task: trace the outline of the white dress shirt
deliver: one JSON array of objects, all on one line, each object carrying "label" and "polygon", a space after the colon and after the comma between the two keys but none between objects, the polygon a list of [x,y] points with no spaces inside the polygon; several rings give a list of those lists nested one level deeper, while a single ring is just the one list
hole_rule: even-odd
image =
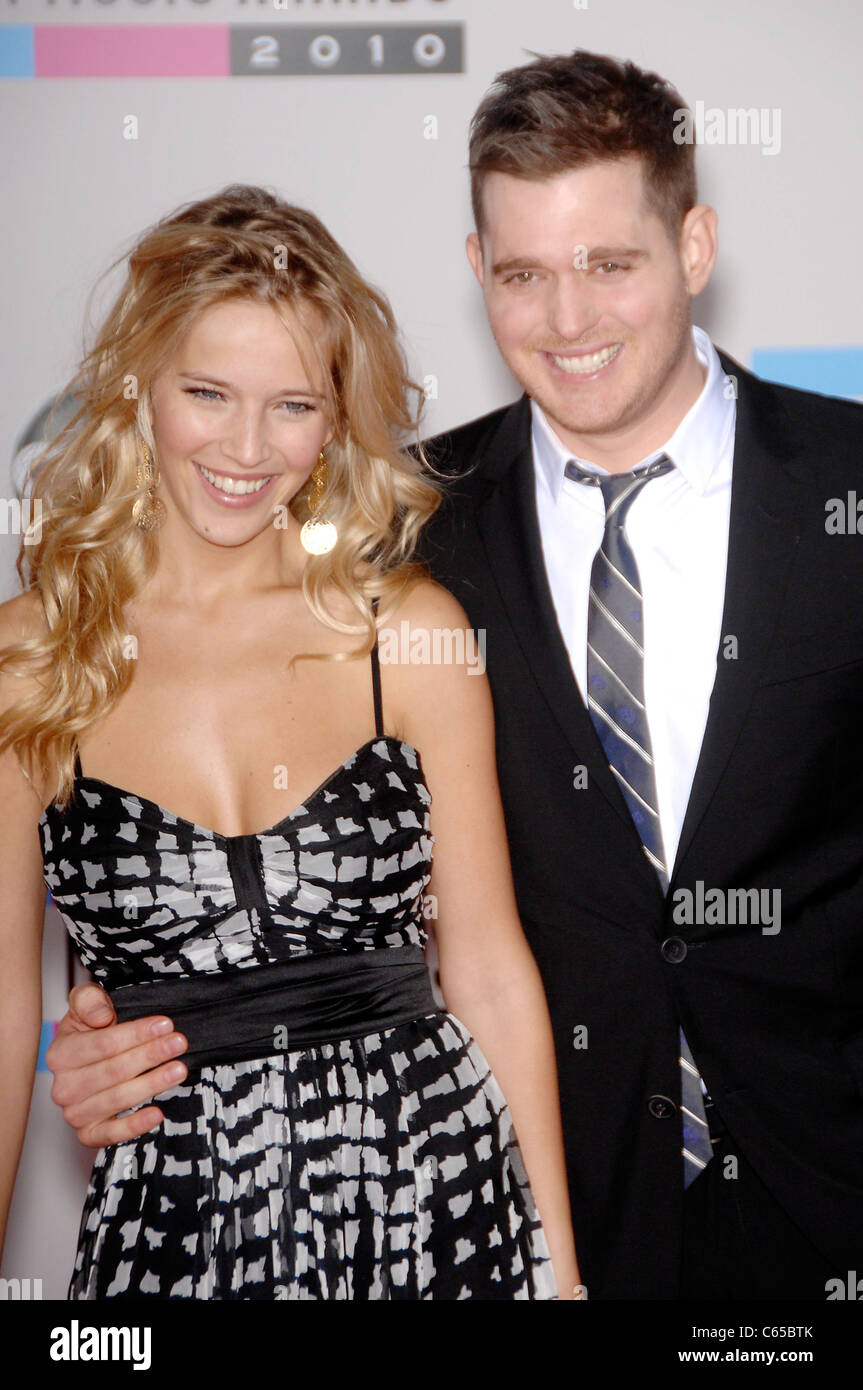
[{"label": "white dress shirt", "polygon": [[[709,372],[699,396],[665,444],[636,465],[640,467],[666,452],[676,468],[646,483],[632,503],[624,528],[640,574],[643,603],[645,705],[654,761],[658,808],[668,873],[670,878],[703,738],[716,668],[725,592],[736,403],[713,345],[703,329],[692,327],[695,351]],[[588,471],[604,475],[606,470],[573,455],[556,435],[541,408],[532,399],[532,440],[538,521],[546,570],[558,621],[576,682],[586,704],[587,636],[590,572],[604,533],[605,511],[601,490],[565,477],[565,465],[571,458]]]}]

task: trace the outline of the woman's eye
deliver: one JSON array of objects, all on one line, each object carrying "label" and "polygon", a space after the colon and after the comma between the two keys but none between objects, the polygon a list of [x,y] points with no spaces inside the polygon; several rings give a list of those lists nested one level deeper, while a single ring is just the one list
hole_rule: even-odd
[{"label": "woman's eye", "polygon": [[[186,393],[197,399],[208,401],[224,399],[222,393],[214,388],[206,388],[196,387],[194,388],[185,388]],[[314,406],[308,403],[293,401],[284,401],[279,404],[288,407],[287,412],[299,416],[314,410]]]}]

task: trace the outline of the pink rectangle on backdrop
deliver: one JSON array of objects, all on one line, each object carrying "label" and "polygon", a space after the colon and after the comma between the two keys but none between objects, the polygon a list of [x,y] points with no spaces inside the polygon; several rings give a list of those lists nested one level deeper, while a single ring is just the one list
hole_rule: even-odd
[{"label": "pink rectangle on backdrop", "polygon": [[187,77],[226,76],[230,75],[230,41],[228,25],[186,25],[56,26],[36,26],[35,35],[35,77]]}]

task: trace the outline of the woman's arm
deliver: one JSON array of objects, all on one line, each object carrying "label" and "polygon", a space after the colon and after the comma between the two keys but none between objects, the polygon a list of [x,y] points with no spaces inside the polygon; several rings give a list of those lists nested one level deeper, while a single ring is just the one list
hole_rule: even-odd
[{"label": "woman's arm", "polygon": [[[0,1112],[4,1116],[0,1131],[0,1253],[3,1246],[8,1215],[29,1112],[41,1031],[41,947],[45,897],[38,823],[42,808],[37,791],[28,781],[12,749],[0,754],[0,1060]],[[0,648],[20,639],[24,633],[24,619],[31,607],[26,595],[0,606]],[[0,674],[0,711],[22,689],[22,682],[7,674]]]},{"label": "woman's arm", "polygon": [[[431,891],[437,899],[436,933],[442,989],[448,1009],[467,1027],[483,1052],[507,1100],[532,1189],[549,1243],[560,1299],[572,1299],[580,1283],[571,1221],[553,1038],[543,985],[519,921],[497,776],[492,699],[484,669],[479,669],[473,631],[459,602],[438,585],[427,581],[410,592],[391,621],[396,634],[406,618],[412,632],[427,630],[430,660],[421,666],[406,659],[382,670],[384,713],[389,726],[398,718],[401,736],[418,748],[432,798],[431,822],[435,841]],[[460,633],[463,641],[452,638],[451,653],[465,652],[464,660],[447,663],[445,633]],[[440,635],[435,662],[435,629]]]}]

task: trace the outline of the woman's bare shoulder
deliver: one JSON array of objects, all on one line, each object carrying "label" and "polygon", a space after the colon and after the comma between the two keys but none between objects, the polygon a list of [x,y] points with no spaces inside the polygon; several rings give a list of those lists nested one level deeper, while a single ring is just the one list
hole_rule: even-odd
[{"label": "woman's bare shoulder", "polygon": [[419,580],[382,619],[379,635],[382,664],[386,666],[384,680],[389,688],[391,713],[409,743],[431,749],[438,730],[449,739],[455,726],[471,730],[474,738],[483,722],[489,719],[490,703],[485,667],[482,633],[478,638],[462,605],[450,592],[434,580]]},{"label": "woman's bare shoulder", "polygon": [[[43,637],[47,630],[47,623],[39,589],[27,589],[23,594],[18,594],[0,605],[0,656],[7,647],[34,637]],[[15,686],[20,692],[22,678],[0,670],[0,703],[4,701],[1,692],[4,682],[15,680]]]},{"label": "woman's bare shoulder", "polygon": [[[431,578],[419,577],[408,582],[391,602],[387,597],[381,603],[380,626],[382,630],[394,623],[409,622],[412,627],[469,628],[471,623],[458,600],[446,589]],[[355,602],[343,591],[333,584],[327,592],[327,604],[330,610],[340,621],[358,623],[358,612]]]},{"label": "woman's bare shoulder", "polygon": [[41,595],[37,589],[30,589],[0,603],[0,650],[16,642],[45,633],[47,625]]},{"label": "woman's bare shoulder", "polygon": [[463,607],[450,591],[431,578],[421,578],[412,584],[396,601],[383,625],[407,621],[411,628],[433,630],[468,629],[472,625]]}]

